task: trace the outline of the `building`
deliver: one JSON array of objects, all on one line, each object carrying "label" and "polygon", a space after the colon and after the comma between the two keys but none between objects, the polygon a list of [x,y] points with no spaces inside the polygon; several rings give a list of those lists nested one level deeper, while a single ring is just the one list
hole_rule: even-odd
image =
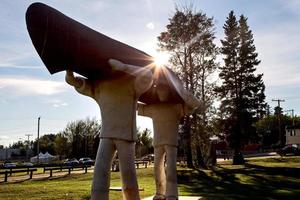
[{"label": "building", "polygon": [[0,149],[0,160],[9,160],[13,157],[12,156],[16,155],[20,155],[20,149],[14,149],[7,148],[3,149]]},{"label": "building", "polygon": [[298,148],[300,148],[300,127],[299,125],[297,126],[287,126],[286,129],[286,145],[297,145]]}]

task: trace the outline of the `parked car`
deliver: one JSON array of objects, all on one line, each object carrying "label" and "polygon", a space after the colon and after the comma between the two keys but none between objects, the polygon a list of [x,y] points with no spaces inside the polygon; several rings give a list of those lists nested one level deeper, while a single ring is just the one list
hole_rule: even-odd
[{"label": "parked car", "polygon": [[27,167],[33,167],[33,163],[29,162],[24,162],[22,165],[22,166]]},{"label": "parked car", "polygon": [[277,152],[280,156],[293,155],[300,155],[300,149],[295,146],[291,145],[292,146],[288,145],[290,146],[286,146],[281,149],[278,151]]},{"label": "parked car", "polygon": [[4,162],[3,167],[6,168],[11,168],[16,167],[16,164],[9,161],[5,161],[7,162]]},{"label": "parked car", "polygon": [[146,161],[154,161],[154,154],[150,154],[143,156],[141,159],[141,160]]},{"label": "parked car", "polygon": [[73,159],[68,159],[65,161],[64,162],[65,165],[78,165],[79,163],[79,161],[75,158],[71,158]]},{"label": "parked car", "polygon": [[84,157],[86,158],[80,158],[79,161],[80,164],[89,165],[94,165],[94,161],[90,158],[88,157]]}]

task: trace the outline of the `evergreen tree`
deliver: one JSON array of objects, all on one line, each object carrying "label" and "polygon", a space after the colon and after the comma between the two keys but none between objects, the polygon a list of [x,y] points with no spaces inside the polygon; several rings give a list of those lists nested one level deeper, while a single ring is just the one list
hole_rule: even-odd
[{"label": "evergreen tree", "polygon": [[[195,157],[198,165],[205,168],[205,161],[203,157],[203,150],[209,139],[209,133],[206,128],[206,126],[209,120],[209,112],[213,102],[213,91],[214,83],[209,82],[208,80],[217,67],[217,65],[215,61],[218,50],[216,46],[213,42],[214,38],[214,29],[213,18],[207,17],[204,13],[198,12],[194,13],[191,9],[184,9],[183,11],[176,9],[175,15],[171,18],[166,31],[161,33],[158,39],[161,50],[168,51],[171,55],[170,63],[171,63],[173,69],[178,73],[182,80],[185,88],[190,91],[204,103],[204,110],[199,110],[191,116],[186,116],[183,121],[182,132],[180,135],[185,142],[185,148],[184,152],[186,153],[188,167],[193,167],[193,157]],[[197,155],[193,156],[193,150]]]},{"label": "evergreen tree", "polygon": [[256,131],[254,124],[257,120],[257,118],[261,118],[264,113],[265,107],[266,105],[264,101],[265,99],[264,91],[265,87],[262,78],[263,74],[255,74],[256,68],[260,62],[257,58],[258,55],[255,48],[253,35],[247,24],[247,19],[242,15],[238,23],[233,11],[231,11],[228,16],[224,26],[225,40],[221,40],[222,46],[221,51],[224,56],[224,66],[220,67],[221,71],[219,75],[223,82],[223,84],[219,87],[216,90],[221,98],[221,109],[224,114],[225,118],[224,132],[228,135],[228,139],[231,146],[234,150],[233,164],[240,164],[244,162],[241,152],[242,146],[250,140],[254,140],[257,138]]}]

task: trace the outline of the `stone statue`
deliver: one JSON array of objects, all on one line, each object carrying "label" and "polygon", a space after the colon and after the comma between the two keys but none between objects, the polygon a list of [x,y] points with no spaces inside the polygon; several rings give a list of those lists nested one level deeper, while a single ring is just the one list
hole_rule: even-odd
[{"label": "stone statue", "polygon": [[134,162],[135,150],[135,141],[137,140],[136,127],[136,117],[137,101],[140,95],[149,89],[152,84],[152,73],[150,69],[125,64],[116,60],[110,59],[109,62],[113,72],[121,71],[127,74],[116,78],[93,80],[85,79],[81,77],[74,77],[73,72],[67,70],[66,77],[66,82],[74,87],[79,93],[93,98],[99,105],[101,112],[102,126],[100,136],[100,142],[95,163],[91,199],[94,200],[109,200],[110,172],[113,157],[116,151],[118,151],[122,179],[123,199],[128,200],[140,200]]},{"label": "stone statue", "polygon": [[[156,200],[165,195],[168,199],[176,199],[178,195],[176,179],[177,130],[180,118],[198,105],[198,101],[189,93],[182,89],[182,84],[178,82],[174,84],[174,79],[178,78],[172,70],[165,68],[163,73],[156,80],[158,84],[153,84],[153,75],[149,67],[153,62],[153,58],[148,54],[102,34],[72,19],[55,9],[41,3],[32,3],[26,11],[26,21],[27,29],[33,44],[43,62],[51,74],[66,70],[66,82],[75,87],[78,92],[94,99],[98,104],[101,110],[102,126],[100,137],[100,143],[95,164],[91,199],[96,200],[105,200],[109,199],[110,170],[113,156],[118,150],[123,187],[123,199],[135,200],[139,198],[138,187],[134,162],[134,145],[137,138],[136,131],[136,112],[138,99],[148,105],[139,107],[139,114],[152,117],[154,123],[155,169],[157,191]],[[164,154],[167,154],[167,184],[165,184],[163,165]],[[75,77],[73,71],[87,78]],[[107,63],[108,58],[115,58],[119,60],[111,60]]]},{"label": "stone statue", "polygon": [[[142,104],[138,104],[138,114],[144,116],[151,117],[153,121],[154,133],[154,138],[153,142],[154,150],[154,165],[156,188],[156,194],[153,199],[156,200],[178,200],[177,177],[176,167],[177,157],[178,131],[180,120],[184,115],[189,114],[196,108],[200,105],[200,102],[190,93],[182,88],[180,92],[184,101],[184,104],[174,103],[169,103],[165,101],[169,98],[170,93],[167,89],[162,87],[158,87],[157,90],[158,96],[161,102],[161,103],[152,104],[146,105]],[[165,159],[166,155],[166,170],[164,167]]]}]

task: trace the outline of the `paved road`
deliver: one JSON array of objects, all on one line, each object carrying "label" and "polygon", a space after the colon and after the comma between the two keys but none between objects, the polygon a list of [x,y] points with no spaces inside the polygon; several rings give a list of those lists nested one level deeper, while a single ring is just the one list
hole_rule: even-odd
[{"label": "paved road", "polygon": [[[261,158],[276,157],[281,157],[275,152],[267,152],[265,153],[248,154],[244,154],[244,158],[250,159]],[[225,160],[223,158],[219,158],[218,157],[217,162],[221,162]],[[232,157],[230,157],[229,160],[232,160]]]}]

